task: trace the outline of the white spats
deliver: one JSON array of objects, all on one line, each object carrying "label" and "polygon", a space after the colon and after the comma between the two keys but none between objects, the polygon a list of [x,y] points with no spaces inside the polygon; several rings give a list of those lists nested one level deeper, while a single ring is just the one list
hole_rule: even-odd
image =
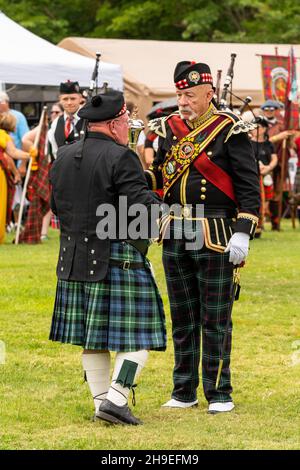
[{"label": "white spats", "polygon": [[111,385],[106,398],[115,404],[119,406],[123,406],[127,404],[130,390],[130,386],[125,387],[120,383],[116,383],[118,380],[124,362],[129,361],[133,363],[137,364],[135,373],[132,381],[132,385],[134,384],[137,378],[144,366],[147,360],[148,356],[148,351],[144,350],[135,352],[117,353],[115,361],[115,365],[113,373]]},{"label": "white spats", "polygon": [[82,353],[82,364],[86,375],[86,379],[90,389],[92,395],[94,400],[95,410],[97,412],[100,404],[106,397],[109,388],[110,380],[110,352],[105,352],[103,353]]}]

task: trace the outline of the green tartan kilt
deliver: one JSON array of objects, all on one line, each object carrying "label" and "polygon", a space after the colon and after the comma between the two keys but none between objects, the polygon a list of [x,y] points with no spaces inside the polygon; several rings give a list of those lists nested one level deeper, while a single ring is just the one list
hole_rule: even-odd
[{"label": "green tartan kilt", "polygon": [[166,350],[166,337],[165,318],[162,300],[149,266],[147,259],[131,245],[125,242],[111,242],[111,258],[120,262],[128,260],[135,263],[144,262],[145,268],[123,270],[117,266],[109,266],[107,275],[104,280],[97,282],[86,282],[58,280],[55,303],[50,334],[50,340],[79,345],[86,349],[107,350],[121,352],[143,350]]}]

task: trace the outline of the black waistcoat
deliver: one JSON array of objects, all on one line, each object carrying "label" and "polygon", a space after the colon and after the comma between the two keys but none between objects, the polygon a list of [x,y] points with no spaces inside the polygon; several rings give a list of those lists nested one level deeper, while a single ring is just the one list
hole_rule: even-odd
[{"label": "black waistcoat", "polygon": [[59,117],[54,135],[56,143],[58,148],[64,145],[69,144],[80,139],[80,132],[82,129],[83,124],[83,120],[81,119],[76,123],[75,128],[75,134],[73,129],[66,140],[65,135],[65,122],[64,115],[63,115]]}]

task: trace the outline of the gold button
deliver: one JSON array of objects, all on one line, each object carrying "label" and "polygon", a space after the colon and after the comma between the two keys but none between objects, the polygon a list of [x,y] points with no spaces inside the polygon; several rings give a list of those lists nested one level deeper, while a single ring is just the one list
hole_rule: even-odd
[{"label": "gold button", "polygon": [[201,200],[205,200],[206,198],[207,197],[203,194],[200,196]]},{"label": "gold button", "polygon": [[205,179],[202,179],[201,182],[201,184],[205,185],[207,182]]},{"label": "gold button", "polygon": [[206,188],[205,187],[201,187],[201,192],[206,192]]},{"label": "gold button", "polygon": [[212,154],[212,151],[208,151],[207,154],[209,156],[213,155]]},{"label": "gold button", "polygon": [[177,140],[177,137],[175,136],[173,136],[173,140]]}]

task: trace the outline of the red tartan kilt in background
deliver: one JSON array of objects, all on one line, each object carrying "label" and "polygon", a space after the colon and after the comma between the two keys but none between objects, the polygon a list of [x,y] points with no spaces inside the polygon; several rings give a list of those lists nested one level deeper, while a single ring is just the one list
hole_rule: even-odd
[{"label": "red tartan kilt in background", "polygon": [[274,187],[273,185],[267,186],[264,185],[264,189],[265,199],[267,201],[272,200],[274,197]]}]

